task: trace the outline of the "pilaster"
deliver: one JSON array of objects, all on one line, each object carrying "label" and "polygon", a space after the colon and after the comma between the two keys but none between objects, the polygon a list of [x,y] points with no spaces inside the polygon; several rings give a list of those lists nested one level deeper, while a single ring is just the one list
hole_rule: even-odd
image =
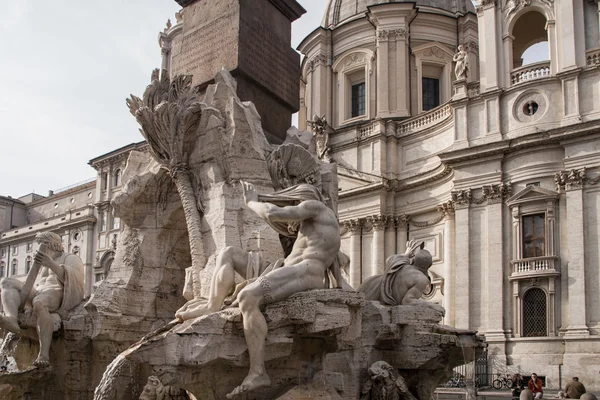
[{"label": "pilaster", "polygon": [[443,244],[444,273],[443,296],[444,302],[443,304],[446,311],[444,320],[444,324],[451,326],[455,326],[455,287],[456,283],[454,258],[455,254],[455,207],[454,202],[450,201],[438,207],[438,211],[441,211],[445,216]]},{"label": "pilaster", "polygon": [[376,34],[377,32],[377,117],[385,117],[389,115],[390,108],[389,105],[389,41],[390,31],[386,29],[382,29],[378,28]]},{"label": "pilaster", "polygon": [[454,298],[455,312],[455,327],[462,329],[470,329],[470,273],[469,269],[470,263],[470,212],[471,190],[467,189],[452,192],[452,199],[455,205],[455,233],[454,268],[456,280],[460,280],[460,290],[456,290]]},{"label": "pilaster", "polygon": [[395,218],[396,229],[397,233],[396,240],[396,253],[399,254],[406,252],[406,244],[408,240],[408,228],[409,218],[406,214],[402,214]]},{"label": "pilaster", "polygon": [[375,215],[368,218],[373,227],[372,256],[372,260],[370,276],[378,275],[384,273],[385,269],[384,251],[385,241],[384,233],[386,222],[385,216]]},{"label": "pilaster", "polygon": [[569,179],[566,186],[566,206],[568,218],[565,222],[567,226],[567,235],[568,241],[567,245],[569,257],[566,270],[568,281],[568,296],[569,324],[566,330],[566,336],[585,336],[589,335],[586,316],[585,269],[585,249],[584,226],[583,191],[583,181],[586,177],[584,176],[574,176],[573,179]]},{"label": "pilaster", "polygon": [[498,31],[496,16],[496,0],[482,0],[477,10],[478,18],[479,39],[480,59],[481,93],[489,90],[493,90],[499,87],[499,62],[498,57],[501,53],[498,47],[497,33]]},{"label": "pilaster", "polygon": [[351,248],[349,274],[350,284],[354,289],[358,289],[362,281],[361,260],[361,243],[362,221],[358,219],[354,219],[347,222],[351,233],[350,244],[351,242]]}]

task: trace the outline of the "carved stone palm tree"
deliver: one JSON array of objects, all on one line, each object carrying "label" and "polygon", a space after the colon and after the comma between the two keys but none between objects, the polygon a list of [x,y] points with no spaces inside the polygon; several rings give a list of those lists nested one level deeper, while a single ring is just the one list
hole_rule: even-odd
[{"label": "carved stone palm tree", "polygon": [[201,189],[198,182],[198,197],[191,182],[193,177],[189,167],[189,157],[194,147],[194,143],[198,137],[203,105],[198,91],[192,87],[192,75],[179,75],[170,81],[167,71],[163,70],[160,79],[158,70],[154,70],[152,76],[152,82],[146,89],[142,99],[132,95],[126,101],[130,111],[135,117],[141,127],[140,131],[148,143],[150,153],[157,162],[169,173],[175,184],[183,205],[189,238],[193,270],[203,269],[206,263],[201,230],[201,220],[203,211]]}]

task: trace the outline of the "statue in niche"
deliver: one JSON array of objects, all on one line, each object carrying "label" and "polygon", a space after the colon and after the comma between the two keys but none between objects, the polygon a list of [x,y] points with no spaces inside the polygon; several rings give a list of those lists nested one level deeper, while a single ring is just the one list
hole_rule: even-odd
[{"label": "statue in niche", "polygon": [[368,370],[369,374],[369,378],[362,387],[360,400],[402,400],[400,399],[417,400],[409,390],[403,378],[395,372],[395,370],[391,365],[384,361],[377,361],[370,366]]},{"label": "statue in niche", "polygon": [[465,50],[463,45],[458,45],[458,52],[453,56],[453,60],[456,64],[455,69],[456,80],[466,79],[469,68],[469,58],[468,54]]},{"label": "statue in niche", "polygon": [[191,400],[191,398],[184,389],[177,388],[163,385],[157,376],[150,376],[138,400]]},{"label": "statue in niche", "polygon": [[[21,328],[18,322],[18,313],[27,305],[32,307],[35,314],[40,346],[39,354],[33,365],[40,367],[46,367],[50,366],[49,357],[49,351],[52,339],[54,324],[51,313],[58,313],[62,318],[64,312],[71,310],[83,300],[84,292],[84,266],[80,258],[73,254],[65,253],[60,236],[51,232],[45,232],[37,234],[36,239],[40,246],[34,258],[34,263],[24,283],[14,278],[5,278],[0,281],[0,286],[4,315],[0,317],[0,327],[14,333],[21,333]],[[42,269],[41,278],[36,288],[32,287],[37,278],[39,270]]]},{"label": "statue in niche", "polygon": [[396,305],[425,304],[434,308],[440,308],[435,304],[420,299],[426,291],[430,283],[428,271],[432,264],[432,256],[430,252],[424,249],[424,242],[412,240],[407,243],[407,249],[405,253],[391,256],[387,259],[385,273],[368,278],[359,287],[358,291],[364,293],[367,300],[376,300],[386,305]]},{"label": "statue in niche", "polygon": [[307,122],[311,128],[316,144],[316,149],[317,157],[321,160],[325,162],[331,162],[330,150],[329,143],[329,127],[325,115],[322,116],[314,115],[313,120]]}]

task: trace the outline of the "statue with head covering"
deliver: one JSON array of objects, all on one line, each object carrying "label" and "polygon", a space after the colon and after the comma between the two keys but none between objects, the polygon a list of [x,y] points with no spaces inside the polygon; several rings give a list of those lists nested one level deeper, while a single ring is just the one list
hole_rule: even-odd
[{"label": "statue with head covering", "polygon": [[[84,292],[84,265],[77,255],[65,253],[60,235],[50,232],[43,232],[36,235],[36,240],[40,246],[34,257],[34,262],[24,283],[15,278],[3,278],[0,282],[1,297],[4,315],[0,316],[0,327],[14,333],[20,333],[21,329],[18,320],[18,312],[26,307],[31,307],[35,313],[37,329],[40,347],[39,354],[33,365],[40,367],[46,367],[50,364],[49,353],[54,325],[51,313],[57,313],[62,317],[83,300]],[[37,287],[32,286],[37,279]]]},{"label": "statue with head covering", "polygon": [[365,280],[357,290],[364,293],[367,300],[376,300],[386,305],[404,305],[421,303],[434,307],[440,307],[432,303],[420,299],[430,283],[428,271],[432,264],[432,256],[430,252],[424,249],[424,242],[412,240],[407,243],[407,249],[405,253],[390,256],[386,261],[386,266],[384,274],[373,276]]}]

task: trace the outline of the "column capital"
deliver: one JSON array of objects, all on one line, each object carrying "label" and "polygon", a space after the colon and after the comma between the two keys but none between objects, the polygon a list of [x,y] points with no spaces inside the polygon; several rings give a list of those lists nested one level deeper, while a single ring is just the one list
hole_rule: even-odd
[{"label": "column capital", "polygon": [[452,191],[451,193],[452,199],[455,205],[455,209],[459,209],[468,208],[470,205],[472,197],[472,193],[470,188],[468,189]]},{"label": "column capital", "polygon": [[398,228],[406,228],[408,225],[411,217],[405,214],[400,214],[402,215],[395,216],[394,219],[394,223],[397,229]]},{"label": "column capital", "polygon": [[558,192],[562,191],[566,191],[582,189],[584,184],[586,180],[586,168],[584,167],[580,169],[572,169],[568,171],[560,171],[554,174],[554,181],[556,188]]},{"label": "column capital", "polygon": [[361,233],[361,230],[363,225],[363,221],[360,219],[353,219],[349,220],[344,222],[344,223],[347,227],[353,236]]},{"label": "column capital", "polygon": [[454,217],[455,211],[455,204],[453,200],[450,200],[437,206],[437,211],[442,213],[444,217],[449,219]]},{"label": "column capital", "polygon": [[389,40],[390,30],[386,29],[377,29],[376,34],[378,42],[379,41],[387,41]]},{"label": "column capital", "polygon": [[485,185],[482,187],[483,197],[487,200],[488,204],[501,203],[505,198],[509,197],[512,193],[512,188],[510,183],[504,183],[500,184]]},{"label": "column capital", "polygon": [[385,229],[387,217],[386,216],[380,215],[373,215],[369,217],[367,217],[368,221],[372,224],[373,229],[376,231],[382,231]]}]

